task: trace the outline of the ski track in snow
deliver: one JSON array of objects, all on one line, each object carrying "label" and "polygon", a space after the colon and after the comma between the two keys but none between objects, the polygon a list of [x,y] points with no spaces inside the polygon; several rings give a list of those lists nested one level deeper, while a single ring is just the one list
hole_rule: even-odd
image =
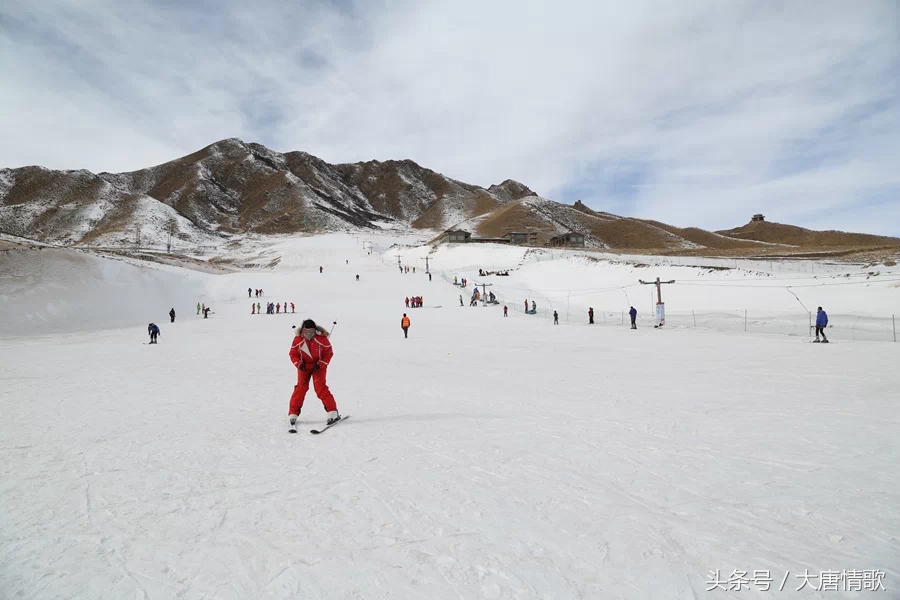
[{"label": "ski track in snow", "polygon": [[[390,253],[367,255],[350,235],[303,240],[289,267],[276,272],[200,276],[215,314],[204,321],[189,304],[176,306],[178,321],[168,324],[168,304],[141,320],[161,324],[160,344],[145,346],[147,326],[0,340],[0,595],[4,598],[763,598],[836,598],[853,596],[797,588],[796,574],[834,569],[881,569],[888,598],[900,591],[900,479],[897,344],[854,342],[817,346],[791,338],[694,331],[553,325],[512,312],[458,306],[458,289],[423,273],[400,275]],[[287,435],[287,405],[296,374],[287,356],[294,326],[308,315],[334,330],[335,357],[328,378],[341,410],[353,418],[316,437],[307,430],[324,423],[324,410],[312,391],[306,398],[298,435]],[[769,569],[776,588],[786,569],[792,573],[784,592],[707,592],[708,572]],[[264,287],[267,301],[297,303],[297,315],[250,315],[246,287]],[[402,298],[415,292],[436,308],[405,309]],[[409,338],[404,340],[398,322],[404,311],[413,319]]]}]

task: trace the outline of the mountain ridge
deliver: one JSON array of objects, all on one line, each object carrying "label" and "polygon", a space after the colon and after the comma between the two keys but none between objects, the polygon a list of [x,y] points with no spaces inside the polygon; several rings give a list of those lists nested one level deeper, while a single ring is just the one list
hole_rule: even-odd
[{"label": "mountain ridge", "polygon": [[181,245],[215,245],[234,236],[249,234],[312,234],[331,231],[403,227],[439,231],[455,228],[467,229],[477,237],[498,238],[512,231],[534,231],[541,246],[556,235],[570,231],[584,234],[586,247],[661,252],[696,251],[750,251],[766,246],[831,249],[858,246],[900,246],[900,238],[841,232],[821,232],[759,220],[733,229],[712,232],[696,228],[681,228],[647,219],[624,217],[586,207],[580,200],[571,206],[540,197],[523,183],[509,179],[485,188],[450,178],[408,159],[331,164],[304,151],[276,152],[260,144],[229,137],[180,158],[143,169],[121,173],[47,169],[38,165],[0,170],[0,231],[45,242],[86,246],[165,245],[171,240]]}]

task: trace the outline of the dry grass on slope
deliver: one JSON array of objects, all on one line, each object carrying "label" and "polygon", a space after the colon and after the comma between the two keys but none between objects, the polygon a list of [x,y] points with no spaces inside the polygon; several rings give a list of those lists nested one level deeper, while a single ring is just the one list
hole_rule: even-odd
[{"label": "dry grass on slope", "polygon": [[795,226],[765,221],[752,221],[744,226],[729,230],[716,232],[731,237],[795,246],[803,248],[858,248],[888,246],[900,246],[900,238],[836,231],[815,231]]},{"label": "dry grass on slope", "polygon": [[756,248],[760,246],[759,242],[752,240],[743,240],[726,237],[725,234],[718,234],[695,227],[683,228],[676,227],[652,220],[636,219],[665,230],[684,239],[704,247],[715,249],[727,249]]}]

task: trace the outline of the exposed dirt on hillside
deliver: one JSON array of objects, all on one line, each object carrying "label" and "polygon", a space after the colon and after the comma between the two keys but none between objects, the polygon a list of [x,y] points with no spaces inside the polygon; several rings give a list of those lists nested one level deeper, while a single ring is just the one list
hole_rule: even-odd
[{"label": "exposed dirt on hillside", "polygon": [[795,226],[765,221],[753,221],[734,229],[716,232],[724,235],[737,238],[789,245],[806,248],[855,248],[896,246],[900,247],[900,238],[895,238],[857,233],[851,233],[839,231],[815,231]]}]

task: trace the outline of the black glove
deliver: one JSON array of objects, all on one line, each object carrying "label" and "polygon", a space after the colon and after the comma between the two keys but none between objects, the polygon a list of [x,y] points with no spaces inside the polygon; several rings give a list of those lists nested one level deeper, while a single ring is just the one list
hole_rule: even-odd
[{"label": "black glove", "polygon": [[314,371],[317,371],[321,369],[321,367],[320,363],[316,363],[314,367],[313,368]]},{"label": "black glove", "polygon": [[299,365],[299,369],[302,371],[305,371],[306,369],[305,363],[301,362]]}]

